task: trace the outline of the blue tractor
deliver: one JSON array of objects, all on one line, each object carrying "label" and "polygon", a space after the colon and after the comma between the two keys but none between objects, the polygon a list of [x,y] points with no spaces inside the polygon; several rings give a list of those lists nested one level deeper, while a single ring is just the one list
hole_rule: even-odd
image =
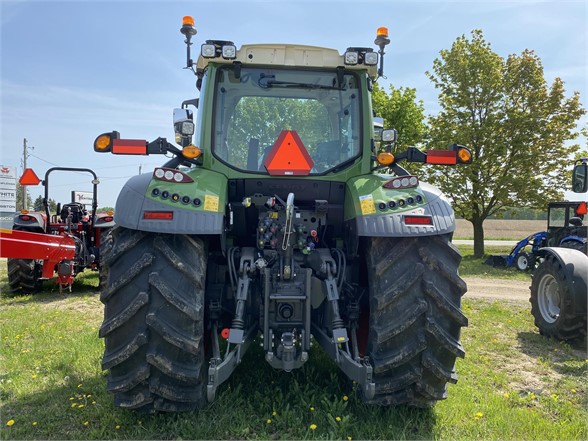
[{"label": "blue tractor", "polygon": [[540,249],[544,247],[559,247],[576,249],[587,254],[587,226],[582,222],[587,210],[586,202],[567,201],[565,202],[553,202],[548,204],[548,221],[547,230],[535,233],[521,240],[513,247],[508,255],[492,256],[484,263],[497,267],[503,266],[516,268],[521,271],[534,270],[538,263],[541,255]]},{"label": "blue tractor", "polygon": [[[581,340],[587,335],[587,315],[588,257],[586,251],[586,237],[587,227],[582,225],[582,221],[587,212],[587,205],[585,201],[576,204],[575,209],[567,205],[571,203],[555,203],[550,205],[547,246],[539,249],[537,255],[539,263],[532,276],[530,303],[535,324],[543,335],[566,341]],[[573,172],[572,191],[584,194],[588,189],[588,157],[576,162]]]}]

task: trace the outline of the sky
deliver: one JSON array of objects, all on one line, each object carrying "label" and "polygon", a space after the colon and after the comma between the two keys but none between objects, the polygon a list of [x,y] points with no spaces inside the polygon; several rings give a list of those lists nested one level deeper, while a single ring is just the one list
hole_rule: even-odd
[{"label": "sky", "polygon": [[[423,100],[427,116],[439,112],[437,92],[425,74],[443,49],[449,49],[457,37],[480,28],[494,51],[503,57],[532,48],[541,59],[548,84],[557,76],[564,80],[567,96],[578,90],[584,107],[588,108],[588,2],[584,0],[534,1],[437,1],[431,0],[395,1],[324,0],[272,1],[102,1],[0,0],[0,165],[17,167],[22,172],[23,138],[29,142],[27,166],[33,168],[41,179],[50,166],[92,168],[100,179],[98,206],[114,206],[118,193],[128,178],[141,172],[150,172],[166,160],[160,156],[118,156],[95,153],[92,147],[94,139],[101,133],[116,130],[125,138],[153,140],[161,136],[173,141],[172,110],[187,99],[198,97],[194,75],[185,68],[185,43],[179,31],[183,15],[193,15],[198,33],[193,40],[195,49],[206,39],[232,40],[237,45],[257,43],[294,43],[336,48],[341,54],[350,46],[373,46],[376,30],[380,26],[389,27],[391,43],[386,49],[384,86],[416,88],[418,99]],[[90,174],[51,173],[50,197],[61,203],[69,202],[71,191],[91,191]],[[45,191],[40,187],[28,187],[33,200]],[[584,117],[580,123],[586,127],[588,118]],[[586,149],[586,138],[579,140]]]}]

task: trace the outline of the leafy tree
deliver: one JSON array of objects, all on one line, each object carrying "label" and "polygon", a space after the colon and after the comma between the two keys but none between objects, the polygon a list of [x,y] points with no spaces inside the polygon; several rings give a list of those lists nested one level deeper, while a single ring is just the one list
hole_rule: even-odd
[{"label": "leafy tree", "polygon": [[[43,211],[43,213],[45,209],[43,203],[43,199],[45,199],[41,196],[38,196],[35,200],[33,204],[33,209],[36,211]],[[56,201],[54,199],[50,198],[49,198],[48,202],[49,208],[50,213],[55,213],[57,205]]]},{"label": "leafy tree", "polygon": [[105,213],[110,211],[114,212],[114,209],[115,208],[106,206],[107,207],[101,207],[97,208],[97,213]]},{"label": "leafy tree", "polygon": [[483,220],[509,207],[521,207],[525,206],[544,207],[546,201],[561,199],[563,190],[569,187],[570,159],[578,149],[579,145],[571,145],[568,141],[577,138],[576,122],[585,112],[577,92],[566,98],[563,81],[557,77],[549,87],[546,82],[540,58],[531,50],[525,50],[519,55],[510,55],[505,59],[494,52],[480,30],[473,30],[470,40],[462,35],[453,44],[450,50],[442,50],[427,75],[439,90],[440,113],[430,119],[432,146],[458,142],[472,148],[473,164],[439,170],[423,169],[428,175],[429,180],[439,186],[453,201],[457,214],[471,222],[474,230],[474,256],[481,257],[484,253]]},{"label": "leafy tree", "polygon": [[397,148],[401,149],[418,144],[422,141],[426,130],[424,104],[422,100],[417,100],[415,88],[396,88],[390,84],[390,93],[388,94],[375,83],[372,93],[372,105],[376,115],[384,118],[384,128],[393,128],[397,130],[398,134]]}]

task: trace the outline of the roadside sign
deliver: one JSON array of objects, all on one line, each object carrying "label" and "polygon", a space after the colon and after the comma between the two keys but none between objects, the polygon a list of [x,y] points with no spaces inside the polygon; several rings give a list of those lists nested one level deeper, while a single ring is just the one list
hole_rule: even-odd
[{"label": "roadside sign", "polygon": [[16,183],[17,179],[16,174],[16,167],[0,165],[0,228],[11,229],[13,224],[14,213],[16,212]]}]

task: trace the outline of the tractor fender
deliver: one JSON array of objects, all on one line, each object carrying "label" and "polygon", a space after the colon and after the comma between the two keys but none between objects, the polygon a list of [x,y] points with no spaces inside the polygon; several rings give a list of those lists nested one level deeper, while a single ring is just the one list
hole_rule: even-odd
[{"label": "tractor fender", "polygon": [[31,212],[26,214],[20,213],[15,213],[13,221],[13,230],[24,230],[32,232],[43,233],[45,232],[46,224],[46,217],[44,214],[36,212]]},{"label": "tractor fender", "polygon": [[[439,235],[451,233],[455,230],[456,224],[454,212],[450,202],[440,190],[429,184],[421,182],[419,187],[423,194],[426,204],[412,209],[397,212],[389,211],[375,215],[363,216],[357,216],[357,234],[361,236],[384,237],[402,237]],[[403,221],[403,216],[414,212],[432,217],[432,225],[406,225]]]},{"label": "tractor fender", "polygon": [[[224,205],[219,202],[219,196],[212,208],[216,208],[216,212],[204,203],[200,207],[185,206],[180,202],[174,203],[151,197],[153,177],[151,174],[141,174],[133,177],[125,184],[118,197],[115,208],[114,221],[116,225],[135,230],[174,234],[222,234],[224,230]],[[159,212],[172,213],[168,219],[149,219],[145,218],[145,212]],[[190,187],[182,187],[184,194],[195,194],[200,191],[197,182],[189,184],[182,184]],[[226,192],[226,178],[224,187]]]},{"label": "tractor fender", "polygon": [[545,258],[550,255],[557,259],[561,265],[565,273],[566,279],[571,281],[570,292],[572,293],[574,306],[573,311],[579,314],[586,314],[587,310],[588,267],[588,256],[577,250],[568,248],[554,247],[541,248],[538,252],[539,257]]},{"label": "tractor fender", "polygon": [[115,226],[117,224],[115,224],[113,216],[103,213],[98,213],[94,218],[94,228],[98,229],[102,229],[111,228]]}]

